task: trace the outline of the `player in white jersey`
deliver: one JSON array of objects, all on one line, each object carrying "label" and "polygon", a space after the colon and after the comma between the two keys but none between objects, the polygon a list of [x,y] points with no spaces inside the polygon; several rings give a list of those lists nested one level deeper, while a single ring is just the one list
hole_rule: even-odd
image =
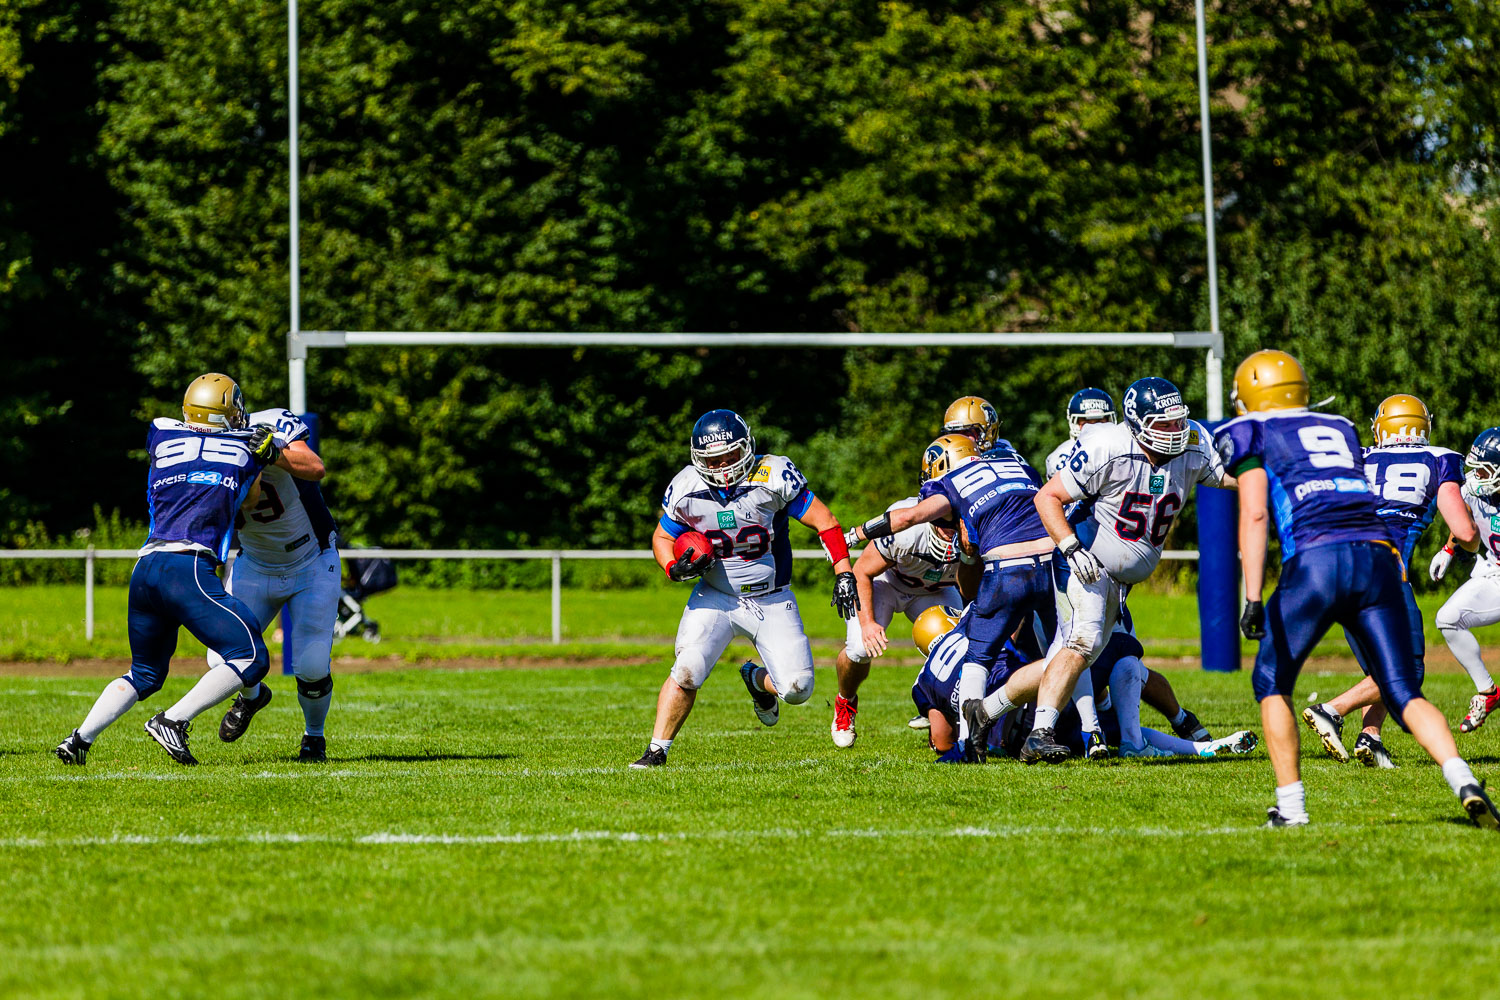
[{"label": "player in white jersey", "polygon": [[[1466,457],[1466,478],[1461,494],[1478,530],[1478,553],[1470,578],[1456,590],[1437,612],[1436,623],[1451,651],[1473,680],[1477,691],[1458,730],[1466,734],[1479,728],[1500,703],[1500,693],[1483,661],[1481,649],[1472,629],[1500,622],[1500,502],[1500,426],[1481,431]],[[1428,570],[1434,582],[1442,578],[1453,558],[1458,540],[1451,534],[1445,546],[1434,557]]]},{"label": "player in white jersey", "polygon": [[[1035,726],[1020,754],[1025,763],[1065,760],[1070,751],[1055,739],[1054,728],[1058,716],[1087,667],[1097,659],[1116,624],[1120,605],[1130,586],[1145,581],[1156,568],[1171,525],[1197,483],[1234,488],[1206,430],[1188,418],[1188,410],[1177,388],[1165,379],[1150,377],[1133,382],[1124,398],[1125,423],[1085,428],[1076,441],[1065,469],[1053,476],[1037,495],[1035,503],[1046,528],[1071,570],[1066,588],[1068,618],[1060,624],[1040,686]],[[1093,500],[1093,515],[1074,529],[1065,511],[1068,505],[1084,500]]]},{"label": "player in white jersey", "polygon": [[[652,739],[644,755],[631,768],[660,767],[691,709],[697,692],[734,636],[751,639],[765,665],[746,662],[739,670],[760,721],[769,727],[779,721],[779,699],[791,704],[805,703],[812,694],[814,677],[811,650],[791,588],[791,546],[787,523],[792,517],[817,531],[836,573],[832,604],[846,620],[854,616],[860,603],[841,526],[790,460],[782,456],[757,453],[747,423],[733,411],[713,410],[700,417],[693,429],[690,445],[691,464],[674,476],[662,500],[663,514],[652,537],[653,555],[672,581],[698,579],[679,623],[672,669],[660,690]],[[715,559],[697,558],[690,549],[679,557],[674,553],[674,539],[688,531],[701,531],[713,544]]]},{"label": "player in white jersey", "polygon": [[[333,522],[316,483],[325,477],[325,465],[307,441],[312,431],[299,417],[284,408],[254,412],[251,421],[272,425],[282,458],[263,472],[261,501],[246,513],[239,534],[242,552],[234,561],[225,582],[227,590],[250,607],[264,628],[285,605],[289,610],[293,628],[284,638],[291,655],[305,726],[298,757],[305,762],[326,761],[325,721],[331,703],[331,650],[340,594],[340,561]],[[272,691],[265,683],[259,683],[242,691],[220,723],[220,739],[230,743],[243,735],[255,714],[271,703]]]},{"label": "player in white jersey", "polygon": [[1067,422],[1069,426],[1069,438],[1054,449],[1046,459],[1044,473],[1049,477],[1061,471],[1076,440],[1084,427],[1099,424],[1114,424],[1117,418],[1112,398],[1104,390],[1090,387],[1077,391],[1070,399],[1067,405]]},{"label": "player in white jersey", "polygon": [[[852,746],[856,738],[857,690],[869,674],[871,658],[881,656],[889,646],[886,629],[898,611],[913,621],[930,607],[961,607],[962,602],[956,586],[960,560],[954,528],[922,523],[874,540],[862,551],[853,568],[860,604],[857,616],[848,620],[846,644],[835,661],[839,686],[830,737],[839,749]],[[893,503],[887,511],[913,507],[920,501],[916,496]],[[924,460],[922,481],[929,479],[928,462]]]}]

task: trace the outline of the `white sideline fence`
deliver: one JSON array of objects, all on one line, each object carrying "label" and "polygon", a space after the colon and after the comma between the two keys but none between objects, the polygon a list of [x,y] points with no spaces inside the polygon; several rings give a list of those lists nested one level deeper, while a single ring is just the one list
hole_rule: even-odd
[{"label": "white sideline fence", "polygon": [[[469,550],[363,548],[339,550],[341,558],[409,560],[549,560],[551,564],[551,640],[554,645],[562,642],[561,626],[562,562],[566,560],[619,560],[654,559],[651,551],[640,549],[612,550],[523,549]],[[18,549],[0,550],[0,559],[83,559],[85,566],[84,592],[85,614],[85,639],[93,640],[95,628],[95,578],[97,561],[103,559],[136,559],[136,549],[101,549],[89,546],[82,549]],[[1195,550],[1163,550],[1163,560],[1196,561],[1200,554]],[[792,552],[794,559],[826,559],[823,549],[799,549]]]}]

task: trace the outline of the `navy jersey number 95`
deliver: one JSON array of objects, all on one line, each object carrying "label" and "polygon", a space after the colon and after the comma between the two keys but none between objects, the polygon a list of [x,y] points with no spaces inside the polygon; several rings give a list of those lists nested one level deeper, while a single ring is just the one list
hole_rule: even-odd
[{"label": "navy jersey number 95", "polygon": [[212,432],[198,430],[180,421],[160,417],[152,422],[146,439],[150,463],[147,480],[149,523],[147,542],[185,542],[213,554],[220,563],[226,559],[232,545],[234,517],[264,463],[250,454],[246,441],[250,432]]}]

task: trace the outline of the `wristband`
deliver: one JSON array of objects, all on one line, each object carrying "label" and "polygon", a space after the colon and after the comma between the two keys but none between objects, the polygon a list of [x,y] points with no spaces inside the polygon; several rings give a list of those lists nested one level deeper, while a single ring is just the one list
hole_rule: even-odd
[{"label": "wristband", "polygon": [[1066,558],[1081,547],[1081,543],[1075,534],[1071,534],[1057,543],[1057,547],[1062,555]]},{"label": "wristband", "polygon": [[820,532],[818,536],[832,563],[849,558],[848,548],[845,542],[842,529],[836,522],[835,525]]},{"label": "wristband", "polygon": [[1452,557],[1455,553],[1455,547],[1450,543],[1444,545],[1442,551]]},{"label": "wristband", "polygon": [[892,532],[889,511],[876,518],[870,519],[861,526],[865,538],[871,540],[890,536]]},{"label": "wristband", "polygon": [[958,557],[961,562],[967,565],[974,565],[982,561],[977,557],[971,556],[964,550],[962,546],[958,546]]}]

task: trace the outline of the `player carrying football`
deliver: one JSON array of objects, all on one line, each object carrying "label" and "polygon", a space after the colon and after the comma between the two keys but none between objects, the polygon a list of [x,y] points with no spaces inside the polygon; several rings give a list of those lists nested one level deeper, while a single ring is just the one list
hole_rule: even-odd
[{"label": "player carrying football", "polygon": [[[778,723],[780,700],[799,705],[812,696],[814,677],[811,650],[790,585],[792,559],[787,523],[793,517],[816,531],[834,566],[835,582],[832,604],[845,620],[854,616],[860,604],[842,529],[824,503],[816,498],[793,463],[782,455],[758,454],[746,421],[730,410],[717,409],[702,415],[693,427],[690,444],[691,463],[672,479],[662,500],[663,514],[652,537],[653,553],[670,580],[698,579],[679,623],[674,664],[660,691],[652,740],[633,768],[660,767],[692,707],[696,694],[735,635],[751,639],[765,665],[746,662],[740,671],[759,720],[767,727]],[[674,553],[674,539],[688,531],[701,531],[714,545],[713,557],[692,552]]]},{"label": "player carrying football", "polygon": [[[1352,423],[1341,417],[1308,410],[1309,384],[1300,363],[1284,352],[1264,349],[1249,356],[1235,372],[1233,399],[1239,416],[1217,429],[1218,451],[1240,482],[1239,542],[1247,603],[1240,625],[1247,639],[1261,640],[1251,681],[1261,707],[1264,735],[1276,778],[1276,805],[1268,809],[1267,827],[1298,826],[1309,822],[1299,764],[1299,732],[1290,702],[1296,679],[1309,652],[1335,622],[1371,655],[1370,671],[1389,710],[1441,766],[1442,773],[1475,825],[1500,831],[1500,816],[1457,749],[1442,713],[1423,697],[1403,587],[1404,567],[1366,481],[1359,441]],[[1268,602],[1262,605],[1269,519],[1275,517],[1283,560],[1279,584]]]}]

